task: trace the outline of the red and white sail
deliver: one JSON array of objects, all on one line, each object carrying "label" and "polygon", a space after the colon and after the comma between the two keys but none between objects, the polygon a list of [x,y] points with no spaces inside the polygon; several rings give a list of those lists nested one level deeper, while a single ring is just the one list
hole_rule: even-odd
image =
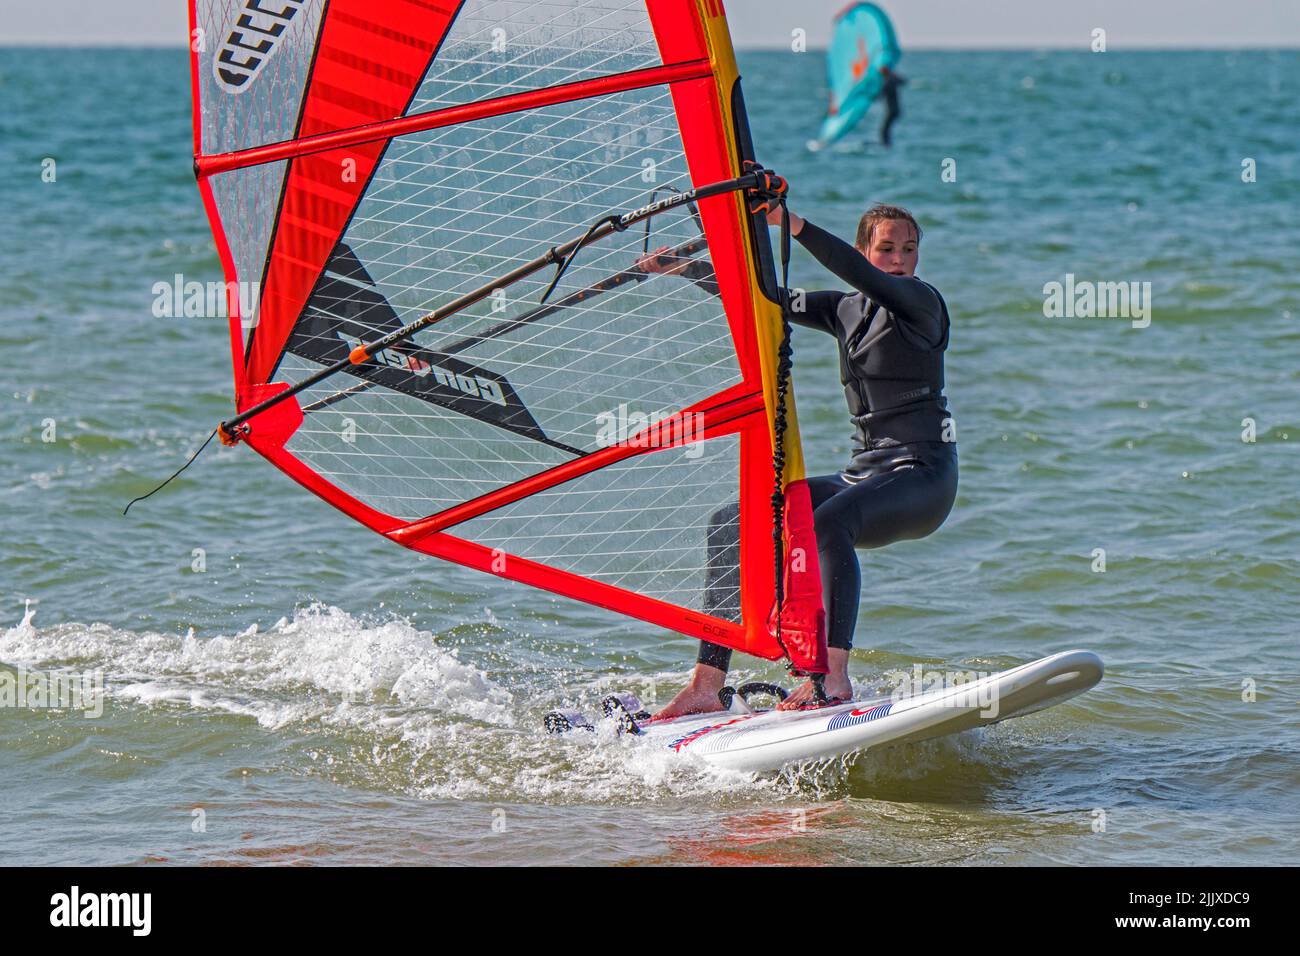
[{"label": "red and white sail", "polygon": [[[733,192],[681,207],[582,249],[541,311],[536,308],[551,272],[513,284],[409,340],[252,418],[247,442],[283,472],[356,520],[402,545],[765,657],[788,655],[802,669],[824,669],[816,553],[792,401],[786,410],[783,638],[769,620],[777,592],[771,505],[779,309],[766,228]],[[594,219],[697,186],[735,178],[752,150],[720,0],[191,0],[195,167],[228,281],[257,287],[255,312],[230,319],[236,402],[243,411],[385,334],[581,234]],[[643,251],[667,246],[692,259],[687,276],[636,272]]]}]

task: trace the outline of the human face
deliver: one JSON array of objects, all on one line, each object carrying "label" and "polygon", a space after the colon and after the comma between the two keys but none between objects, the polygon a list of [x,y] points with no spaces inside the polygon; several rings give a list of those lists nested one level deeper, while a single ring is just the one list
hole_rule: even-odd
[{"label": "human face", "polygon": [[889,274],[909,277],[915,274],[919,257],[918,243],[915,232],[910,222],[891,219],[878,222],[873,229],[870,249],[858,248],[874,266]]}]

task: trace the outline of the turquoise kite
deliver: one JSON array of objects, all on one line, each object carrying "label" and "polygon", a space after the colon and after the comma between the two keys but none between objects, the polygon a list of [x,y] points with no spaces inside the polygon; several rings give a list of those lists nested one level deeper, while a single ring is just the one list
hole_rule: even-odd
[{"label": "turquoise kite", "polygon": [[874,3],[860,2],[847,6],[836,17],[827,56],[828,83],[830,90],[830,105],[819,135],[820,145],[829,145],[851,130],[867,112],[883,87],[882,66],[893,71],[902,55],[893,26],[885,12]]}]

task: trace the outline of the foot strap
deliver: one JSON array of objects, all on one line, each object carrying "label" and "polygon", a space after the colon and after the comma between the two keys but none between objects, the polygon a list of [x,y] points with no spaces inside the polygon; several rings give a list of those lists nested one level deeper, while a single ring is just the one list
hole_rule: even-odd
[{"label": "foot strap", "polygon": [[602,699],[602,709],[605,716],[616,721],[618,732],[637,735],[641,733],[640,721],[648,720],[651,715],[641,708],[639,700],[631,694],[614,694]]}]

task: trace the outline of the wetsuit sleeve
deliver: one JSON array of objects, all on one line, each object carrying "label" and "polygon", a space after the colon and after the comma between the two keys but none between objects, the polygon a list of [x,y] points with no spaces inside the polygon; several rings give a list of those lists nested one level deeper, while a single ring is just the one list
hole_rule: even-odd
[{"label": "wetsuit sleeve", "polygon": [[[836,291],[820,291],[800,293],[795,289],[789,293],[792,297],[792,309],[789,316],[792,323],[819,331],[825,332],[834,336],[836,332],[836,311],[840,302],[844,297],[844,293]],[[797,308],[802,303],[802,309]]]},{"label": "wetsuit sleeve", "polygon": [[888,310],[907,328],[903,334],[920,341],[913,343],[923,348],[935,348],[943,339],[943,308],[942,300],[931,287],[916,278],[890,275],[875,267],[852,246],[806,220],[797,240],[829,271]]}]

